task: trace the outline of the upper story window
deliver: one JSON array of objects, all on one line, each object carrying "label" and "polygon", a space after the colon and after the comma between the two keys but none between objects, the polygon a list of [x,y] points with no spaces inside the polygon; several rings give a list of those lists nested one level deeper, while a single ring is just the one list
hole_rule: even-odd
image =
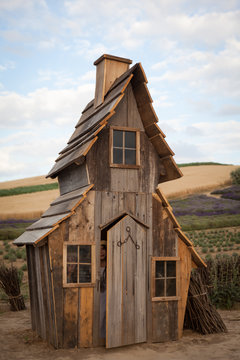
[{"label": "upper story window", "polygon": [[93,283],[93,258],[92,254],[93,250],[93,245],[66,244],[64,250],[64,284],[73,286],[78,285],[88,285]]},{"label": "upper story window", "polygon": [[140,163],[140,144],[139,139],[140,135],[139,131],[135,129],[123,128],[110,128],[110,142],[111,146],[110,153],[110,162],[111,166],[120,167],[131,167],[129,168],[139,167]]},{"label": "upper story window", "polygon": [[176,299],[178,295],[177,282],[178,271],[177,270],[177,266],[179,258],[160,258],[154,257],[152,260],[152,296],[153,300],[167,300]]}]

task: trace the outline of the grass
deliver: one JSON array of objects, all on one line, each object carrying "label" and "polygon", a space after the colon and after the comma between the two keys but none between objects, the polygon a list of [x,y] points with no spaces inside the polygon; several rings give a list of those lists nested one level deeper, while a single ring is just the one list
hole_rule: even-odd
[{"label": "grass", "polygon": [[56,182],[57,183],[45,184],[41,185],[25,186],[7,189],[0,189],[0,197],[8,196],[19,195],[24,194],[51,190],[58,189],[58,183]]},{"label": "grass", "polygon": [[179,167],[184,167],[195,166],[210,165],[229,165],[231,164],[226,164],[214,162],[193,162],[191,163],[181,163],[176,165]]}]

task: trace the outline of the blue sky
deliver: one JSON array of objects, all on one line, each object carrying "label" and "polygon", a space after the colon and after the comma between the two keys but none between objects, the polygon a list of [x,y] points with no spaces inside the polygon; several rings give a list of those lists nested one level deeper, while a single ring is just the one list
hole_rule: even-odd
[{"label": "blue sky", "polygon": [[136,62],[141,62],[148,78],[148,85],[159,120],[159,126],[166,135],[166,140],[174,152],[176,162],[214,161],[223,163],[240,164],[240,1],[230,0],[201,0],[195,1],[173,0],[103,0],[0,0],[0,181],[47,174],[54,163],[58,153],[64,146],[72,133],[84,107],[94,97],[95,81],[95,67],[92,63],[104,53],[129,58]]}]

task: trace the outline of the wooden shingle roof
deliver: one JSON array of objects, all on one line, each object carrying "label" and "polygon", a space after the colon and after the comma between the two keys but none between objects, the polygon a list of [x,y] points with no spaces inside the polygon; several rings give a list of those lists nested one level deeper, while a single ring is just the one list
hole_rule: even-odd
[{"label": "wooden shingle roof", "polygon": [[60,152],[55,164],[46,177],[54,178],[65,168],[74,163],[80,164],[84,162],[85,157],[97,139],[100,132],[106,125],[111,117],[115,114],[118,105],[121,101],[125,94],[125,91],[130,82],[131,82],[137,105],[145,131],[160,157],[163,165],[166,171],[165,175],[161,177],[161,182],[172,180],[183,176],[173,159],[174,154],[165,140],[165,135],[157,125],[158,119],[152,105],[152,99],[147,87],[147,79],[140,63],[137,63],[122,75],[118,78],[114,82],[106,95],[102,104],[95,109],[93,100],[85,107],[72,135],[69,140],[66,147]]},{"label": "wooden shingle roof", "polygon": [[68,193],[60,196],[51,203],[47,211],[45,211],[40,219],[28,227],[24,233],[12,242],[16,245],[32,245],[37,246],[43,240],[51,233],[58,228],[60,223],[65,220],[69,217],[74,214],[74,211],[84,199],[89,190],[94,186],[92,185],[88,185]]}]

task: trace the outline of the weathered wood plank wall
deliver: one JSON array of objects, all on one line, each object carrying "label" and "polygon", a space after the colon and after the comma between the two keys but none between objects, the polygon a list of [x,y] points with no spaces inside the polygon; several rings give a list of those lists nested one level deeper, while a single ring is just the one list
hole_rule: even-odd
[{"label": "weathered wood plank wall", "polygon": [[[89,174],[89,179],[90,183],[94,183],[95,190],[100,191],[133,192],[140,192],[149,193],[154,192],[156,187],[159,182],[160,175],[162,168],[158,154],[144,131],[143,125],[137,107],[131,84],[126,88],[126,93],[115,114],[110,119],[106,128],[102,130],[97,141],[86,156],[86,162]],[[141,164],[140,169],[135,169],[113,168],[109,167],[109,126],[115,126],[135,128],[140,130],[140,162]]]},{"label": "weathered wood plank wall", "polygon": [[46,244],[38,248],[34,248],[33,246],[27,246],[27,253],[30,295],[32,322],[32,328],[45,340],[49,342],[55,347],[57,347],[56,329],[55,308],[54,303],[49,256],[48,245]]},{"label": "weathered wood plank wall", "polygon": [[[178,248],[177,235],[175,231],[171,220],[162,206],[162,204],[159,198],[153,194],[152,220],[153,234],[153,256],[160,257],[176,257],[178,254]],[[152,302],[152,342],[162,342],[172,340],[176,340],[178,337],[178,299],[173,301],[156,301]]]}]

